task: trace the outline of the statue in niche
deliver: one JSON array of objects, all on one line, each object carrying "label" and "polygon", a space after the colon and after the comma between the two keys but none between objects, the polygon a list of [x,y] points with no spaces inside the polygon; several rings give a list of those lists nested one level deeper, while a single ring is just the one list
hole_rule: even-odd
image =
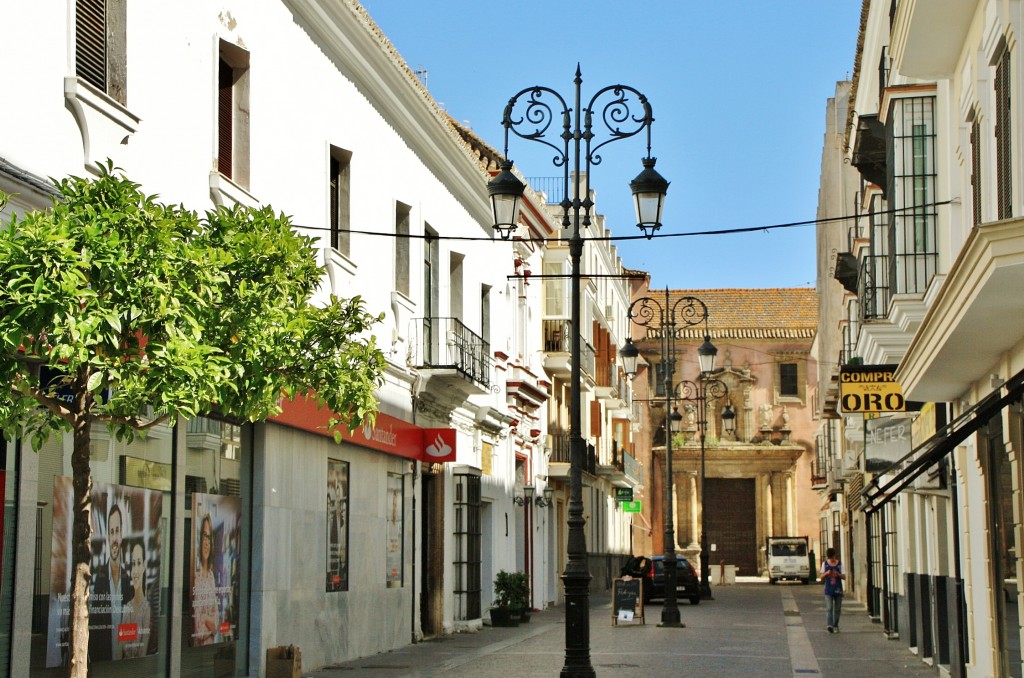
[{"label": "statue in niche", "polygon": [[784,404],[781,417],[782,421],[782,427],[787,430],[789,427],[790,416],[787,410]]},{"label": "statue in niche", "polygon": [[686,403],[684,407],[685,416],[684,417],[685,423],[688,428],[696,428],[696,420],[697,416],[696,407],[693,403]]},{"label": "statue in niche", "polygon": [[763,429],[770,429],[772,425],[773,415],[773,407],[766,403],[760,406],[759,410],[760,428]]}]

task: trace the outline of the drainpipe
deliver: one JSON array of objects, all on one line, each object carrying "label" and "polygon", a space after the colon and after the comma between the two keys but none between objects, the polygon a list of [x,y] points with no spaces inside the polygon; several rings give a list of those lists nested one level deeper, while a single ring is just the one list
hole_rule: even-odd
[{"label": "drainpipe", "polygon": [[[966,618],[964,606],[962,574],[961,565],[961,545],[959,521],[959,506],[956,477],[956,465],[955,450],[951,450],[948,455],[949,463],[949,470],[948,483],[950,491],[951,520],[952,524],[953,544],[954,585],[957,591],[956,604],[957,636],[954,640],[958,645],[959,675],[965,675],[967,640],[965,633]],[[947,420],[951,419],[951,413],[947,412]]]},{"label": "drainpipe", "polygon": [[[411,602],[410,623],[411,643],[416,644],[417,581],[416,573],[417,553],[416,547],[417,537],[417,520],[416,483],[419,477],[419,461],[411,461],[412,477],[411,500],[412,503],[411,552]],[[416,424],[417,401],[421,386],[422,379],[417,371],[412,387],[411,396],[411,412],[412,424]]]}]

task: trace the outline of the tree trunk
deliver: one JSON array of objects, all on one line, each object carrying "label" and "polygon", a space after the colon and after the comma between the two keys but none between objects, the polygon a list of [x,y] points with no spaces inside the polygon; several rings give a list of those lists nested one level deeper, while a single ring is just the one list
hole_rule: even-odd
[{"label": "tree trunk", "polygon": [[87,378],[82,370],[75,382],[73,433],[73,450],[71,460],[74,492],[71,553],[72,557],[72,569],[68,675],[72,678],[86,678],[88,674],[89,626],[89,586],[91,579],[91,536],[92,532],[90,520],[92,483],[90,462],[91,423],[87,414],[91,410],[92,398],[85,386]]}]

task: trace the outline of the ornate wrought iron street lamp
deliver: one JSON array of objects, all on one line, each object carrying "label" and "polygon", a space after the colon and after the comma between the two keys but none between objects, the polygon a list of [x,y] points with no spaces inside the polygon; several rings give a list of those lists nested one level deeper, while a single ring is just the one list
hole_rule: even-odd
[{"label": "ornate wrought iron street lamp", "polygon": [[[654,158],[650,157],[650,130],[653,120],[652,109],[644,95],[630,86],[616,85],[601,88],[585,106],[581,106],[581,73],[578,65],[574,81],[574,101],[572,108],[559,93],[547,87],[535,86],[521,90],[509,100],[502,119],[505,135],[504,155],[507,159],[509,134],[546,145],[556,152],[552,163],[563,172],[562,228],[572,228],[569,246],[571,265],[570,481],[568,512],[567,564],[563,575],[566,609],[565,663],[561,672],[562,678],[594,676],[589,647],[589,581],[582,498],[582,472],[586,450],[581,431],[581,406],[580,267],[583,245],[580,229],[591,224],[590,169],[602,162],[598,152],[604,145],[647,131],[647,157],[643,159],[644,169],[631,185],[637,205],[637,225],[647,234],[660,228],[661,213],[668,184],[654,169]],[[512,161],[506,160],[500,173],[489,182],[488,189],[495,215],[495,227],[503,239],[508,239],[517,226],[519,200],[525,187],[512,172]],[[600,125],[595,133],[595,117]],[[521,104],[523,113],[515,111]]]},{"label": "ornate wrought iron street lamp", "polygon": [[[705,328],[705,343],[698,350],[701,356],[710,351],[709,372],[713,367],[714,348],[707,332],[708,311],[706,305],[697,297],[683,296],[671,303],[667,287],[664,293],[664,304],[650,296],[641,297],[631,303],[626,317],[636,325],[658,329],[662,342],[662,348],[665,409],[666,460],[665,465],[666,475],[664,491],[664,561],[665,593],[660,626],[678,627],[682,626],[676,595],[677,573],[676,545],[673,512],[673,473],[671,416],[674,393],[673,380],[675,357],[676,326],[688,327],[703,324]],[[627,375],[635,376],[639,351],[630,339],[620,351]]]},{"label": "ornate wrought iron street lamp", "polygon": [[[710,361],[701,360],[701,374],[698,381],[682,380],[675,386],[674,395],[677,400],[695,403],[700,446],[700,476],[699,503],[701,508],[700,537],[701,599],[713,599],[710,585],[709,546],[706,525],[707,512],[705,502],[706,468],[705,462],[706,452],[706,436],[708,413],[708,402],[725,398],[727,403],[722,413],[723,433],[734,433],[735,414],[728,400],[729,389],[723,381],[713,377],[713,352]],[[705,355],[699,352],[706,346],[712,346],[706,334],[704,344],[698,351],[700,357]]]}]

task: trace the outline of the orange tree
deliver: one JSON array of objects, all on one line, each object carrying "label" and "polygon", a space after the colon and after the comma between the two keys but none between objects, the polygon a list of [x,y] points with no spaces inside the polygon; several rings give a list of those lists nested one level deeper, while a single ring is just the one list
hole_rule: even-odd
[{"label": "orange tree", "polygon": [[156,424],[213,412],[257,422],[279,412],[281,399],[309,392],[338,415],[330,422],[340,438],[339,425],[355,428],[376,414],[375,389],[380,385],[385,361],[369,329],[382,318],[369,315],[359,297],[316,305],[309,303],[322,279],[310,238],[294,233],[288,219],[267,208],[223,207],[200,216],[184,207],[163,205],[107,163],[94,179],[72,177],[55,183],[59,193],[50,209],[15,215],[0,227],[0,372],[0,426],[7,437],[26,436],[36,449],[53,434],[72,434],[73,509],[69,676],[87,676],[89,617],[91,476],[89,446],[93,424],[107,425],[118,438],[128,440]]}]

